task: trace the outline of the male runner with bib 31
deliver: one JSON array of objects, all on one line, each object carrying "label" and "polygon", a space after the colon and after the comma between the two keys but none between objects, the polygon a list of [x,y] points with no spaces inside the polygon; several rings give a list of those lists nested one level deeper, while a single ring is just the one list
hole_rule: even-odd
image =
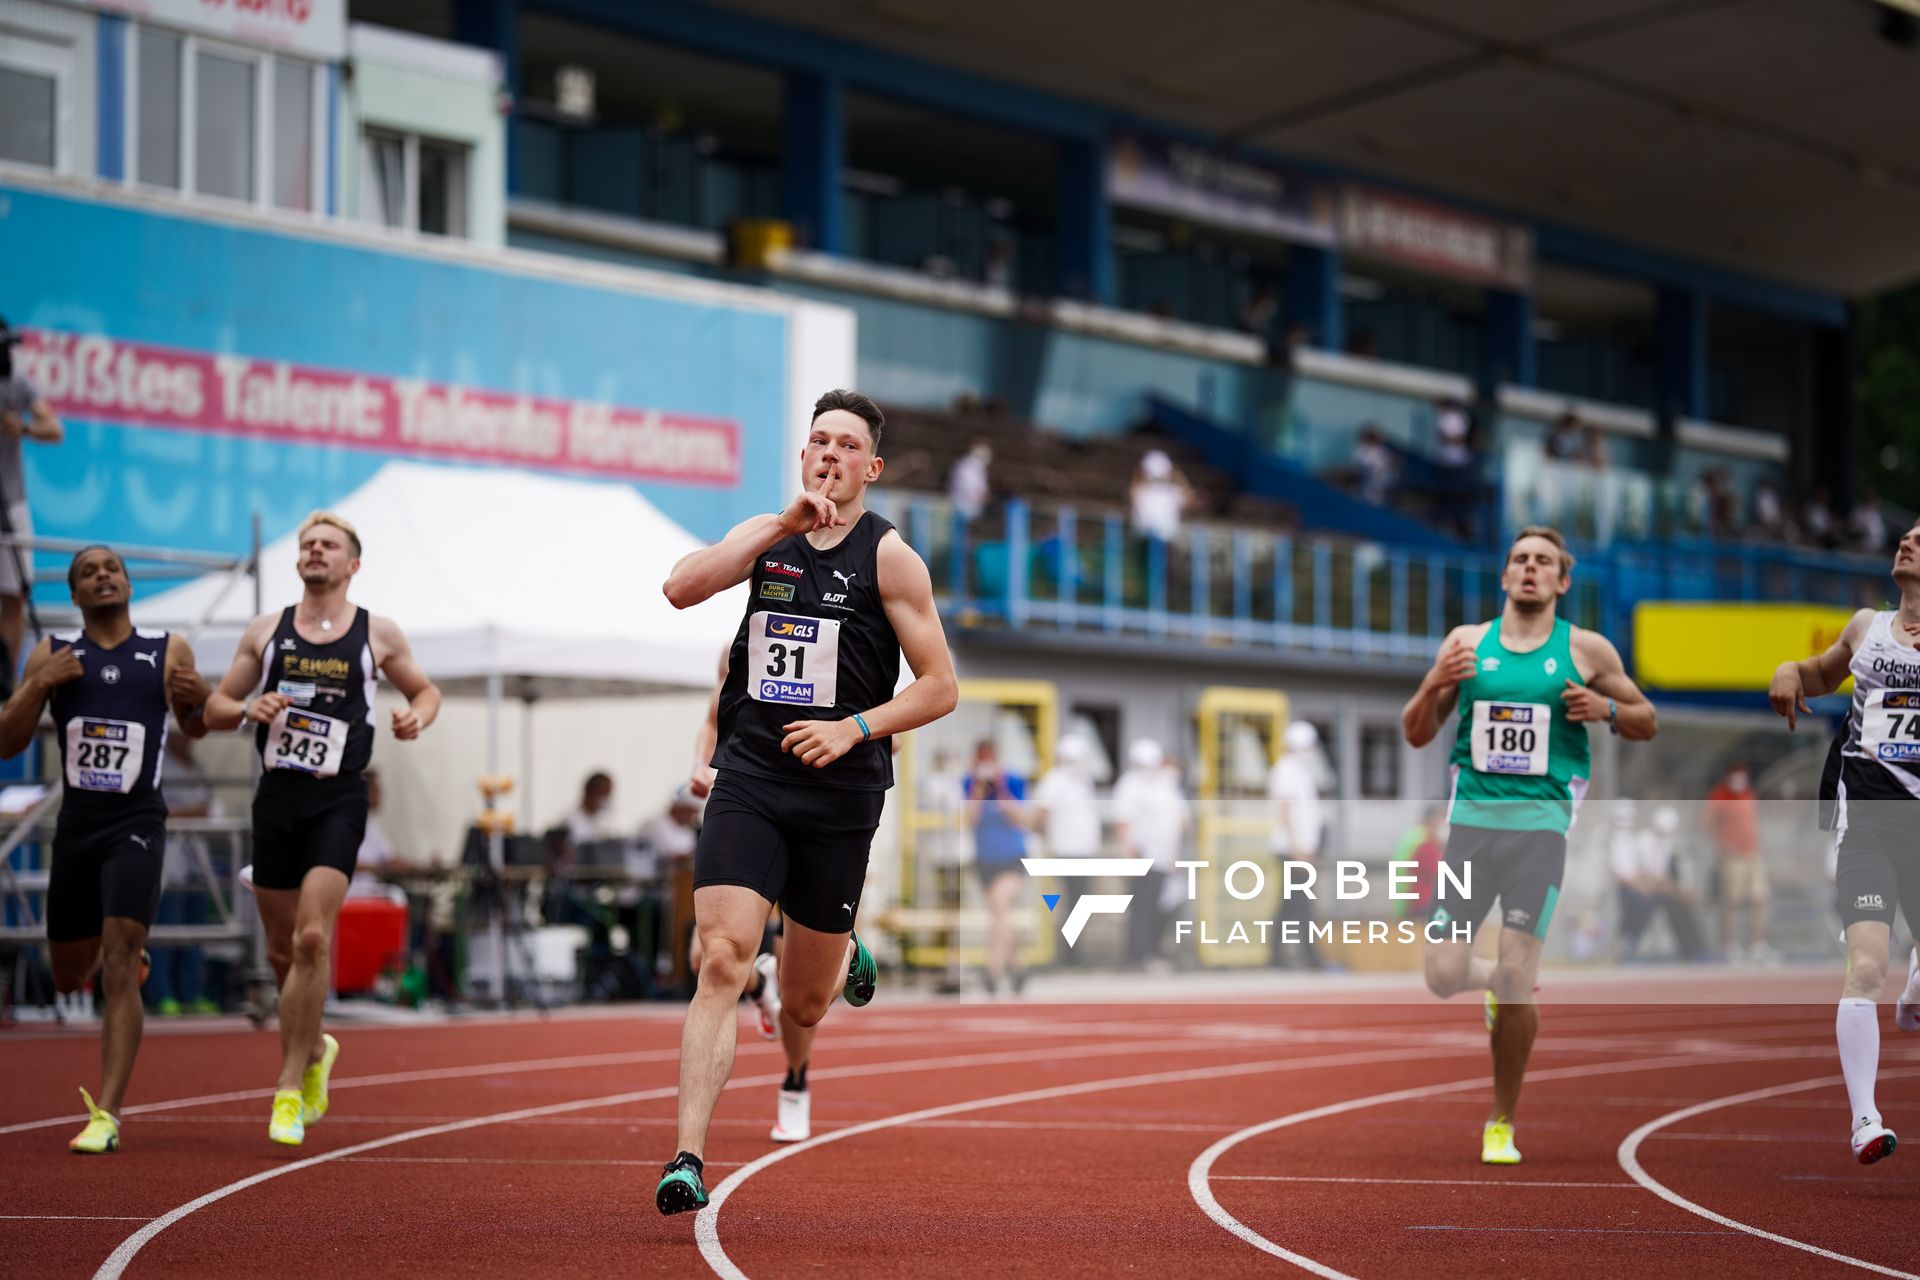
[{"label": "male runner with bib 31", "polygon": [[1513,1120],[1539,1020],[1531,997],[1540,957],[1564,873],[1568,831],[1587,787],[1591,765],[1587,724],[1602,723],[1629,740],[1650,740],[1658,730],[1655,710],[1626,673],[1617,650],[1605,637],[1557,618],[1557,602],[1570,589],[1573,558],[1557,530],[1536,526],[1521,530],[1508,553],[1501,580],[1507,600],[1498,619],[1454,628],[1402,717],[1406,740],[1417,748],[1433,740],[1457,704],[1460,718],[1450,762],[1454,781],[1446,862],[1471,896],[1440,900],[1432,924],[1462,921],[1476,931],[1497,896],[1504,916],[1496,960],[1475,959],[1471,941],[1429,941],[1424,962],[1427,986],[1442,998],[1470,989],[1483,990],[1494,1065],[1494,1106],[1483,1128],[1483,1164],[1519,1164]]},{"label": "male runner with bib 31", "polygon": [[34,647],[20,685],[0,716],[0,756],[17,757],[32,741],[43,709],[50,701],[61,765],[63,794],[54,837],[45,918],[56,990],[76,992],[99,967],[104,998],[101,1090],[98,1104],[82,1089],[90,1120],[68,1145],[77,1154],[106,1154],[119,1149],[121,1106],[144,1028],[140,986],[143,949],[160,895],[166,812],[159,788],[170,705],[181,731],[196,739],[206,733],[203,710],[210,693],[184,637],[134,628],[129,616],[130,582],[121,558],[106,546],[79,551],[69,567],[70,593],[83,618],[81,630],[54,633]]},{"label": "male runner with bib 31", "polygon": [[330,943],[365,831],[370,802],[366,777],[374,733],[373,702],[380,673],[409,701],[392,712],[392,733],[402,741],[414,739],[436,718],[441,694],[420,670],[398,625],[350,603],[347,586],[360,567],[361,545],[353,527],[338,516],[316,510],[299,527],[298,569],[305,587],[300,603],[252,620],[206,713],[210,728],[225,731],[251,721],[263,770],[253,804],[253,884],[269,955],[280,985],[279,1010],[283,1060],[270,1115],[269,1138],[295,1146],[328,1109],[327,1083],[340,1047],[322,1028],[322,1012],[330,981]]},{"label": "male runner with bib 31", "polygon": [[[1898,1138],[1884,1123],[1874,1100],[1880,1042],[1877,1002],[1891,965],[1891,933],[1896,910],[1904,911],[1910,932],[1920,914],[1920,800],[1920,523],[1900,540],[1891,574],[1901,596],[1896,610],[1858,610],[1833,645],[1818,657],[1781,664],[1768,690],[1772,707],[1794,727],[1807,699],[1833,692],[1851,676],[1855,688],[1839,747],[1835,892],[1847,950],[1846,975],[1836,1017],[1836,1038],[1850,1105],[1851,1149],[1861,1164],[1873,1163],[1894,1153]],[[1920,945],[1916,945],[1896,1009],[1896,1024],[1903,1031],[1920,1030]]]},{"label": "male runner with bib 31", "polygon": [[[730,654],[719,706],[715,780],[695,855],[695,919],[704,958],[681,1038],[677,1151],[656,1190],[656,1205],[665,1215],[697,1209],[709,1202],[701,1163],[711,1115],[733,1068],[737,1026],[733,1009],[748,979],[771,904],[782,907],[786,934],[778,974],[783,1019],[807,1042],[837,992],[858,1007],[873,998],[873,959],[853,934],[871,844],[893,776],[889,738],[947,715],[957,703],[957,685],[926,566],[886,520],[864,509],[864,492],[884,470],[878,449],[884,419],[872,400],[851,391],[832,391],[819,398],[801,458],[802,490],[783,512],[753,518],[732,529],[720,543],[682,558],[664,585],[668,600],[683,609],[744,581],[751,585],[745,615]],[[895,696],[903,653],[916,679]],[[804,1063],[806,1045],[789,1038],[789,1051]]]}]

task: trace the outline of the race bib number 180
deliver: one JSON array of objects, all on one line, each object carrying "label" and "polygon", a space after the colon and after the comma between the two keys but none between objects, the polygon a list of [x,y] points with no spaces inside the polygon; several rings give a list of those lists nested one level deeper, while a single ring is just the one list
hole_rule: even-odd
[{"label": "race bib number 180", "polygon": [[751,615],[748,631],[748,692],[755,700],[799,706],[832,707],[836,700],[839,620],[763,611]]},{"label": "race bib number 180", "polygon": [[291,769],[323,777],[337,776],[347,743],[349,722],[339,717],[317,715],[291,706],[281,710],[270,725],[262,758],[263,766],[268,769]]},{"label": "race bib number 180", "polygon": [[1542,776],[1548,772],[1551,710],[1547,705],[1481,701],[1474,704],[1472,738],[1472,765],[1477,772],[1496,774]]},{"label": "race bib number 180", "polygon": [[130,793],[139,781],[143,766],[145,727],[142,723],[76,716],[66,723],[66,785],[71,789],[100,792]]},{"label": "race bib number 180", "polygon": [[1920,763],[1920,690],[1880,689],[1868,694],[1861,721],[1861,744],[1864,751],[1874,759],[1892,763]]}]

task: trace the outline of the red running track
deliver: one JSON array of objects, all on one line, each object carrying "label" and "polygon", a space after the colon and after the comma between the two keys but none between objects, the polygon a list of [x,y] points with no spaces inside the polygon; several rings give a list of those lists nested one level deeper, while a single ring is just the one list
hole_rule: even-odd
[{"label": "red running track", "polygon": [[[1745,1275],[1848,1276],[1920,1274],[1920,1157],[1858,1167],[1846,1151],[1846,1103],[1832,1046],[1832,1006],[1548,1005],[1520,1120],[1521,1167],[1486,1169],[1476,1159],[1489,1070],[1477,1006],[1315,1003],[909,1006],[833,1011],[813,1064],[815,1139],[791,1148],[768,1142],[779,1053],[748,1032],[707,1153],[719,1211],[663,1220],[651,1205],[660,1163],[672,1153],[677,1010],[344,1029],[331,1113],[297,1150],[272,1147],[264,1133],[278,1038],[236,1026],[148,1036],[115,1157],[74,1158],[64,1144],[80,1123],[74,1086],[93,1083],[98,1043],[88,1031],[0,1034],[0,1155],[10,1172],[0,1222],[0,1274],[235,1277],[289,1269],[332,1275],[662,1275],[1107,1276],[1117,1274],[1418,1276],[1698,1276],[1709,1267]],[[1891,1124],[1920,1132],[1920,1040],[1895,1033],[1887,1012],[1880,1103]]]}]

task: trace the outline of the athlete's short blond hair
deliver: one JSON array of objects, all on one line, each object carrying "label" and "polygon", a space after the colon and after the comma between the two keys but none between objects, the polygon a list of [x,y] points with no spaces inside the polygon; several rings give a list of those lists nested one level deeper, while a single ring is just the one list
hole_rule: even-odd
[{"label": "athlete's short blond hair", "polygon": [[355,527],[349,522],[335,513],[322,509],[316,509],[303,520],[298,530],[297,541],[304,540],[305,534],[317,525],[327,525],[335,528],[345,535],[351,545],[354,558],[360,558],[362,554],[362,547],[360,538]]},{"label": "athlete's short blond hair", "polygon": [[1561,562],[1561,570],[1563,577],[1570,577],[1576,561],[1569,549],[1564,536],[1554,527],[1542,525],[1530,525],[1518,531],[1509,547],[1509,559],[1512,547],[1528,537],[1539,537],[1553,544],[1558,550]]}]

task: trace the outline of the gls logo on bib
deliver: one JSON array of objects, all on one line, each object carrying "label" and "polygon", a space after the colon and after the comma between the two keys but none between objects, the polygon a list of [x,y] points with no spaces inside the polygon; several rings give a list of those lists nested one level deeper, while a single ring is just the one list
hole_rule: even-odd
[{"label": "gls logo on bib", "polygon": [[769,614],[766,621],[766,633],[769,637],[785,639],[801,643],[813,643],[819,636],[819,620],[787,615]]}]

